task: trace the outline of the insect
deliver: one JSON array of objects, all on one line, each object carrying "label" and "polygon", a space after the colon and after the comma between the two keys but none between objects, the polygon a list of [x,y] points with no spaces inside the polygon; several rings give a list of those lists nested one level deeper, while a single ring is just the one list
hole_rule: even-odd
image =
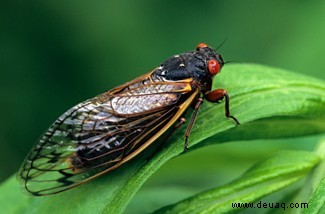
[{"label": "insect", "polygon": [[196,50],[176,55],[166,60],[158,67],[152,71],[124,84],[79,104],[70,109],[57,119],[43,135],[29,153],[18,173],[18,178],[28,193],[36,196],[47,195],[61,192],[82,184],[98,176],[115,169],[124,163],[130,160],[150,145],[171,127],[176,126],[185,122],[184,114],[192,105],[194,109],[185,134],[185,150],[188,146],[188,137],[192,128],[199,109],[204,100],[215,103],[225,98],[225,117],[232,118],[238,126],[238,120],[229,113],[229,96],[226,90],[222,89],[211,90],[213,77],[219,73],[225,62],[219,53],[203,43],[197,45]]}]

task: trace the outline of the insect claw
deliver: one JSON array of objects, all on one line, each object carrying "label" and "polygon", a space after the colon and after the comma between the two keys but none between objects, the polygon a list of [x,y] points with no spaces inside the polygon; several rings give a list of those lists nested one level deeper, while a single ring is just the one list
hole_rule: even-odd
[{"label": "insect claw", "polygon": [[241,125],[239,121],[237,120],[238,119],[233,116],[229,116],[229,118],[231,118],[235,121],[236,125],[236,126]]},{"label": "insect claw", "polygon": [[184,148],[184,152],[188,150],[188,138],[186,135],[185,139]]}]

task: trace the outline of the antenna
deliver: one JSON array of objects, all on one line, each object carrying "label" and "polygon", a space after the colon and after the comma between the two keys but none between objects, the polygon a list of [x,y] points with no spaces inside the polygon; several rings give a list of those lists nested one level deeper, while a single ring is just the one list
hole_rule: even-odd
[{"label": "antenna", "polygon": [[225,37],[225,39],[223,41],[216,49],[217,50],[223,46],[227,40],[229,38]]}]

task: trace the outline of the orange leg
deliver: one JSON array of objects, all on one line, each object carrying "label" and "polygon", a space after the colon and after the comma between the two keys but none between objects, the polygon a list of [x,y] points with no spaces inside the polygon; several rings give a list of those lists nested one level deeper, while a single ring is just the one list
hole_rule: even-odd
[{"label": "orange leg", "polygon": [[187,120],[183,117],[182,116],[176,124],[175,124],[174,128],[169,130],[169,132],[163,139],[161,143],[152,153],[146,160],[149,161],[158,151],[162,149],[165,144],[178,128],[182,126],[186,121]]},{"label": "orange leg", "polygon": [[188,138],[192,129],[196,118],[198,113],[199,109],[203,102],[203,99],[202,98],[198,98],[194,108],[194,112],[193,112],[188,125],[187,129],[185,133],[185,139],[184,150],[187,150],[188,148]]},{"label": "orange leg", "polygon": [[225,116],[229,118],[232,118],[236,123],[236,125],[240,125],[239,121],[234,117],[235,116],[230,115],[229,104],[229,96],[226,90],[222,89],[217,89],[210,92],[205,95],[205,99],[209,101],[209,102],[213,102],[213,103],[221,101],[224,97],[225,99]]}]

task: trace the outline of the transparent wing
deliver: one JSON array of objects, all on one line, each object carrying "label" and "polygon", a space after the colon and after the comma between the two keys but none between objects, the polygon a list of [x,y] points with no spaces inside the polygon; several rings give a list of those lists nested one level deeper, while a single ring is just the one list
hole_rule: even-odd
[{"label": "transparent wing", "polygon": [[130,87],[118,94],[106,93],[77,105],[66,112],[48,129],[28,155],[19,172],[18,176],[27,191],[34,195],[45,195],[60,192],[71,188],[87,181],[101,174],[114,169],[144,149],[153,136],[157,138],[170,122],[174,122],[180,115],[180,106],[185,103],[190,104],[189,96],[194,100],[194,95],[188,91],[188,83],[169,85],[165,83],[161,85],[157,84],[141,85],[134,88]]}]

